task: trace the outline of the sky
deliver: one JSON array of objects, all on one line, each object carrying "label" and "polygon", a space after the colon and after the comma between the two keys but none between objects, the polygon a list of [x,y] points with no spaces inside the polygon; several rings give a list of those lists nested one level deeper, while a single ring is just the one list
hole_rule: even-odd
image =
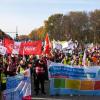
[{"label": "sky", "polygon": [[4,31],[5,32],[7,32],[10,36],[15,37],[16,33],[8,33],[11,32],[16,32],[16,28],[17,26],[19,36],[20,35],[25,34],[29,34],[33,29],[38,28],[44,24],[44,21],[48,19],[48,17],[52,15],[52,14],[61,13],[66,14],[71,11],[87,11],[85,12],[94,11],[96,9],[100,9],[100,0],[0,0],[0,29]]}]

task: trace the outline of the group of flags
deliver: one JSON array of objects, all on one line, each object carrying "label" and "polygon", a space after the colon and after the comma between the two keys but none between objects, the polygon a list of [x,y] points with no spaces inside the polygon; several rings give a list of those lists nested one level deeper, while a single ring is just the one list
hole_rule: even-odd
[{"label": "group of flags", "polygon": [[[35,41],[20,42],[15,42],[15,41],[8,38],[4,38],[2,43],[2,41],[0,41],[0,54],[4,55],[7,54],[19,54],[24,56],[25,55],[35,55],[48,54],[48,56],[51,52],[52,47],[52,43],[50,41],[48,34],[46,34],[44,45],[45,46],[41,45],[43,44],[41,40]],[[86,51],[84,51],[84,53],[82,63],[85,67],[86,65]],[[42,51],[42,46],[43,46],[43,50]]]},{"label": "group of flags", "polygon": [[[42,45],[43,47],[42,42],[41,40],[35,41],[20,42],[15,42],[15,41],[8,38],[4,38],[3,41],[3,45],[1,45],[0,46],[2,46],[2,49],[6,48],[6,53],[9,54],[13,54],[28,55],[38,55],[45,54],[49,54],[51,49],[51,44],[48,34],[46,34],[45,41],[43,49],[44,48],[42,51]],[[2,51],[4,51],[3,49]]]}]

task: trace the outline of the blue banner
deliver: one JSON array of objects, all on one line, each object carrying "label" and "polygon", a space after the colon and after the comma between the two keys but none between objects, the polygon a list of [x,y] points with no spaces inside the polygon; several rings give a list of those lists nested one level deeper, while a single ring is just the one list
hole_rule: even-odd
[{"label": "blue banner", "polygon": [[[6,89],[3,93],[3,99],[6,100],[22,100],[22,98],[29,96],[31,96],[31,81],[29,76],[27,77],[28,76],[18,74],[18,75],[11,77],[7,77]],[[28,69],[27,72],[30,72],[30,69]]]},{"label": "blue banner", "polygon": [[58,95],[56,94],[61,95],[71,94],[78,95],[100,95],[100,67],[98,66],[91,67],[93,66],[87,67],[81,67],[73,66],[65,65],[58,63],[53,63],[53,62],[49,65],[48,69],[50,82],[50,94],[53,95]]}]

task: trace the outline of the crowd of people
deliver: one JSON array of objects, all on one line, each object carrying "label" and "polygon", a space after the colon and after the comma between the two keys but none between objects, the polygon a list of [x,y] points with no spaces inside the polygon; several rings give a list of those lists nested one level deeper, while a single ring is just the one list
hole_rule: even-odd
[{"label": "crowd of people", "polygon": [[[41,90],[41,93],[45,95],[46,93],[44,88],[44,84],[45,80],[48,80],[48,73],[47,64],[47,60],[50,60],[57,63],[62,63],[66,65],[79,66],[84,66],[84,65],[88,67],[93,66],[100,66],[100,45],[98,45],[91,47],[87,47],[85,48],[81,46],[79,46],[73,50],[71,51],[73,52],[69,53],[69,50],[58,50],[56,49],[52,50],[50,54],[48,55],[43,54],[39,56],[37,55],[30,55],[26,56],[16,55],[6,55],[4,56],[0,55],[0,75],[1,89],[2,91],[6,89],[6,77],[14,76],[18,74],[25,74],[25,70],[29,68],[31,69],[31,76],[33,76],[34,82],[34,88],[36,95],[38,95],[40,90]],[[85,64],[83,64],[83,60],[85,60]],[[41,88],[40,89],[39,84],[41,84]],[[66,51],[68,52],[65,52]]]},{"label": "crowd of people", "polygon": [[91,47],[87,47],[85,48],[81,46],[78,47],[73,50],[72,49],[70,53],[69,52],[70,50],[67,50],[67,54],[64,50],[64,52],[59,50],[54,50],[54,54],[53,52],[54,57],[53,61],[56,62],[62,63],[67,65],[78,66],[82,67],[83,66],[100,66],[100,45],[98,45]]},{"label": "crowd of people", "polygon": [[44,87],[44,80],[47,79],[48,79],[47,70],[47,66],[45,57],[38,58],[40,57],[31,55],[30,56],[26,56],[22,57],[24,56],[14,55],[4,55],[6,56],[1,56],[0,69],[0,75],[1,89],[2,91],[6,89],[6,77],[14,76],[18,74],[24,74],[25,76],[25,69],[26,71],[29,67],[31,70],[31,77],[33,74],[34,78],[34,81],[35,91],[37,95],[39,91],[39,85],[41,82],[41,91],[44,95],[45,94]]}]

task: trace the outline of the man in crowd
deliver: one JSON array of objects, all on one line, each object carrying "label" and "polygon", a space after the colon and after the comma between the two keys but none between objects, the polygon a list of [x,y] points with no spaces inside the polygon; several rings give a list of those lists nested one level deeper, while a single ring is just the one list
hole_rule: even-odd
[{"label": "man in crowd", "polygon": [[35,91],[37,96],[38,94],[40,89],[39,85],[41,85],[41,92],[42,94],[46,94],[44,89],[45,75],[45,71],[46,73],[44,64],[43,60],[39,60],[35,68],[35,72],[34,70],[35,74]]}]

